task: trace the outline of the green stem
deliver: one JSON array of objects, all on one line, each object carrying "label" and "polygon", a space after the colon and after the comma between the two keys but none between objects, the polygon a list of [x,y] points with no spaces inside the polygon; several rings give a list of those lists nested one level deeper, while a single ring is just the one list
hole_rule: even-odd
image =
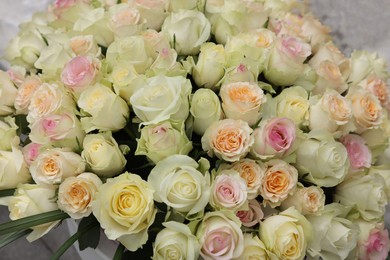
[{"label": "green stem", "polygon": [[125,247],[120,243],[117,248],[115,253],[113,257],[113,260],[121,260],[125,249]]}]

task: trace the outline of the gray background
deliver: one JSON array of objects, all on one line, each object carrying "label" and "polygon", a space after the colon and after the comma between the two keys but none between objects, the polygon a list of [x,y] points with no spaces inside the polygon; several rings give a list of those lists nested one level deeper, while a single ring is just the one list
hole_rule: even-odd
[{"label": "gray background", "polygon": [[[330,27],[336,43],[344,52],[348,56],[353,49],[364,49],[372,51],[377,51],[380,56],[384,58],[390,63],[390,0],[373,0],[369,1],[365,0],[312,0],[312,11],[322,22]],[[21,239],[0,250],[0,259],[6,260],[11,259],[48,259],[52,254],[69,236],[68,232],[65,225],[60,225],[43,238],[30,244],[25,239]],[[22,21],[28,20],[32,11],[44,10],[47,3],[52,1],[44,0],[21,0],[17,1],[13,0],[0,0],[0,56],[7,42],[17,31],[18,24]],[[72,259],[76,260],[80,259],[74,248],[70,248],[65,254],[62,259]],[[8,221],[8,212],[6,207],[0,206],[0,223]]]}]

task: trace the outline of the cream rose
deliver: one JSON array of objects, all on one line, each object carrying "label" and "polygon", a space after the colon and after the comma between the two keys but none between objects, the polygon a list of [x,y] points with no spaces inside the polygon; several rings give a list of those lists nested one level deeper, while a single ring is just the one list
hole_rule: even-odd
[{"label": "cream rose", "polygon": [[279,117],[286,117],[292,120],[295,124],[300,125],[305,124],[309,117],[309,105],[308,94],[306,90],[299,86],[295,86],[286,88],[275,98],[276,106],[276,115]]},{"label": "cream rose", "polygon": [[202,216],[204,209],[208,203],[210,195],[210,175],[208,171],[210,167],[209,162],[205,159],[200,159],[198,163],[189,156],[181,155],[173,155],[161,161],[153,168],[148,177],[148,181],[155,191],[154,198],[157,202],[162,202],[175,210],[184,214],[186,218],[190,219],[197,215]]},{"label": "cream rose", "polygon": [[17,132],[18,127],[15,122],[15,118],[10,116],[8,116],[0,119],[0,150],[4,151],[11,150],[12,148],[12,143],[14,142],[15,138],[18,139]]},{"label": "cream rose", "polygon": [[319,257],[323,259],[346,259],[349,254],[356,246],[358,235],[358,227],[345,217],[350,209],[337,203],[333,203],[331,204],[327,204],[321,214],[315,215],[308,215],[307,217],[314,229],[315,238],[309,243],[307,251],[308,255],[314,258]]},{"label": "cream rose", "polygon": [[325,202],[325,196],[324,192],[321,188],[317,186],[301,187],[299,186],[293,194],[288,197],[283,201],[281,205],[281,209],[284,210],[290,207],[294,207],[300,212],[304,215],[313,214],[317,215],[321,214],[321,213],[324,208]]},{"label": "cream rose", "polygon": [[168,14],[167,9],[168,0],[135,0],[134,2],[141,15],[141,19],[146,23],[147,28],[150,28],[156,30],[160,30],[161,26],[163,23],[165,19]]},{"label": "cream rose", "polygon": [[[9,199],[8,209],[10,213],[10,219],[15,220],[34,215],[51,211],[58,209],[57,205],[54,199],[56,190],[53,188],[44,187],[36,184],[26,184],[20,183],[17,188],[13,196]],[[32,242],[40,238],[46,234],[61,221],[55,221],[32,227],[32,231],[27,237],[28,242]]]},{"label": "cream rose", "polygon": [[54,148],[41,152],[38,156],[30,165],[30,171],[33,179],[37,184],[49,186],[59,184],[68,177],[75,176],[83,172],[84,172],[86,165],[81,156],[64,148]]},{"label": "cream rose", "polygon": [[116,131],[122,129],[126,125],[129,114],[129,108],[126,102],[109,88],[98,83],[88,88],[82,92],[78,100],[77,104],[87,115],[81,118],[81,123],[83,128],[87,133],[97,129],[101,131]]},{"label": "cream rose", "polygon": [[251,137],[252,130],[247,123],[241,120],[225,119],[213,123],[208,127],[201,139],[202,144],[202,148],[211,156],[215,155],[219,158],[229,162],[237,161],[246,156],[250,149],[254,141],[252,135]]},{"label": "cream rose", "polygon": [[375,75],[381,78],[386,78],[388,74],[385,61],[383,58],[379,58],[377,53],[371,53],[367,51],[354,51],[351,55],[351,72],[348,78],[348,82],[352,85],[356,85],[357,84],[371,74]]},{"label": "cream rose", "polygon": [[74,54],[81,56],[86,55],[96,56],[100,55],[101,51],[96,42],[93,35],[79,35],[72,37],[69,41],[69,45]]},{"label": "cream rose", "polygon": [[87,164],[88,168],[101,177],[112,177],[121,172],[124,168],[127,162],[119,147],[117,143],[110,132],[95,134],[90,134],[85,136],[83,143],[83,150],[81,155]]},{"label": "cream rose", "polygon": [[257,235],[253,235],[249,233],[245,233],[244,236],[244,249],[243,253],[239,258],[239,259],[246,260],[275,260],[279,259],[275,254],[266,249],[266,248],[264,244]]},{"label": "cream rose", "polygon": [[211,27],[210,23],[203,13],[195,10],[186,10],[182,9],[177,12],[172,13],[166,18],[162,26],[161,31],[169,37],[172,47],[176,50],[179,55],[197,55],[200,50],[200,46],[209,39],[210,35]]},{"label": "cream rose", "polygon": [[210,200],[210,204],[214,209],[219,210],[225,209],[232,210],[235,212],[239,210],[244,210],[248,209],[247,190],[246,182],[240,175],[237,171],[233,170],[226,169],[221,171],[215,178],[212,184]]},{"label": "cream rose", "polygon": [[161,50],[151,66],[147,70],[145,73],[146,76],[151,77],[159,75],[163,75],[171,77],[177,76],[181,76],[186,77],[188,72],[189,68],[185,68],[182,63],[178,60],[178,56],[177,52],[173,49],[166,48]]},{"label": "cream rose", "polygon": [[33,76],[29,76],[25,78],[19,87],[15,99],[14,105],[18,114],[27,114],[29,105],[30,105],[31,99],[35,91],[39,88],[42,83],[41,79],[38,76],[34,75]]},{"label": "cream rose", "polygon": [[361,217],[362,218],[367,221],[379,221],[383,219],[385,211],[385,207],[388,201],[387,194],[387,189],[385,181],[382,176],[376,174],[370,175],[366,175],[362,172],[355,174],[338,185],[333,196],[334,201],[338,202],[343,205],[354,207]]},{"label": "cream rose", "polygon": [[175,77],[158,76],[147,79],[147,84],[145,87],[138,90],[130,97],[130,102],[135,113],[143,122],[145,125],[158,123],[169,119],[180,120],[184,120],[188,117],[189,111],[189,99],[192,87],[190,81],[183,77]]},{"label": "cream rose", "polygon": [[31,180],[31,176],[27,165],[24,160],[23,154],[18,146],[19,142],[14,142],[16,143],[12,143],[12,151],[0,151],[0,189],[9,189],[14,188],[20,183],[26,183]]},{"label": "cream rose", "polygon": [[293,166],[282,160],[274,159],[266,163],[267,168],[265,172],[262,180],[262,184],[260,188],[260,194],[264,199],[264,203],[272,206],[273,208],[280,205],[282,201],[286,199],[288,195],[293,193],[297,185],[298,177],[298,171]]},{"label": "cream rose", "polygon": [[223,117],[220,101],[217,95],[213,91],[208,89],[201,88],[196,90],[192,97],[190,105],[190,113],[194,119],[193,126],[194,132],[199,135],[203,135],[206,130],[212,123],[222,119],[222,115]]},{"label": "cream rose", "polygon": [[114,5],[110,7],[108,11],[109,19],[109,27],[114,33],[117,38],[135,35],[141,31],[143,26],[143,22],[140,11],[136,6],[128,3],[120,3]]},{"label": "cream rose", "polygon": [[191,232],[188,226],[184,224],[177,222],[172,221],[163,223],[165,228],[158,233],[155,240],[153,248],[153,259],[158,260],[172,259],[176,259],[197,260],[199,257],[199,252],[200,246],[197,238]]},{"label": "cream rose", "polygon": [[74,219],[78,219],[89,216],[92,211],[92,203],[100,185],[102,185],[102,181],[93,173],[85,172],[75,177],[68,177],[60,184],[58,192],[58,198],[57,203],[59,208],[68,214]]},{"label": "cream rose", "polygon": [[157,211],[154,207],[153,195],[154,191],[150,185],[139,176],[126,172],[117,177],[110,179],[100,187],[98,192],[92,204],[92,210],[95,217],[96,217],[108,238],[112,240],[117,240],[126,247],[129,251],[135,251],[147,242],[148,236],[148,229],[153,222]]},{"label": "cream rose", "polygon": [[178,154],[187,155],[192,149],[192,143],[186,135],[185,131],[184,122],[175,122],[165,121],[158,124],[145,126],[141,131],[141,135],[139,139],[137,139],[137,149],[134,155],[146,155],[149,159],[155,163],[157,163],[167,157],[173,155]]},{"label": "cream rose", "polygon": [[251,126],[256,124],[260,120],[261,116],[261,111],[262,105],[266,102],[266,98],[263,91],[257,84],[248,82],[236,82],[221,86],[219,94],[222,100],[222,107],[226,117],[231,119],[242,120],[246,122]]},{"label": "cream rose", "polygon": [[267,249],[273,253],[280,259],[304,259],[307,245],[313,238],[313,228],[309,221],[294,208],[290,208],[278,214],[279,215],[274,215],[267,218],[261,223],[259,231],[261,240],[265,245]]},{"label": "cream rose", "polygon": [[332,187],[342,182],[349,170],[350,165],[346,148],[339,142],[335,141],[329,133],[318,131],[319,132],[313,131],[308,134],[307,139],[301,142],[296,152],[296,156],[297,156],[295,165],[299,172],[300,177],[319,186]]},{"label": "cream rose", "polygon": [[13,112],[13,108],[15,99],[17,96],[17,91],[18,91],[7,73],[3,71],[0,71],[0,116],[3,116],[11,114]]},{"label": "cream rose", "polygon": [[201,247],[200,254],[204,259],[215,259],[226,260],[240,257],[243,252],[244,248],[243,234],[240,228],[241,224],[240,220],[230,211],[216,211],[206,213],[196,232],[196,236],[198,237]]}]

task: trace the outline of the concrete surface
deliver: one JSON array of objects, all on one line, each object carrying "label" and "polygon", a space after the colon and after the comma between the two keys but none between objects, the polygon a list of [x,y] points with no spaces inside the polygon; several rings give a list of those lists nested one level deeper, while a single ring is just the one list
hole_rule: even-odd
[{"label": "concrete surface", "polygon": [[[311,0],[313,12],[322,22],[331,27],[335,42],[348,56],[353,49],[363,49],[376,51],[390,63],[390,0],[373,0],[369,1],[365,0]],[[52,231],[43,238],[31,244],[24,239],[20,239],[17,241],[0,250],[0,259],[6,260],[27,259],[49,259],[50,256],[69,236],[68,232],[65,225],[61,225]],[[49,0],[21,0],[17,1],[11,0],[0,0],[0,54],[9,38],[15,33],[19,22],[29,19],[30,12],[36,10],[42,10]],[[65,254],[62,259],[77,260],[81,259],[74,248],[70,248]],[[8,222],[8,211],[6,207],[0,206],[0,223]]]}]

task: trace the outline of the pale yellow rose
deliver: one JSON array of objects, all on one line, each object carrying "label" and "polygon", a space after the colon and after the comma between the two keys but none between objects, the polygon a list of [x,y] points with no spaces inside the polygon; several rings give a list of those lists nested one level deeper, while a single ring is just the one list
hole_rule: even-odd
[{"label": "pale yellow rose", "polygon": [[255,83],[245,82],[237,82],[224,85],[221,88],[219,94],[222,100],[222,106],[225,116],[230,119],[241,120],[247,122],[251,126],[256,124],[260,120],[261,116],[261,110],[262,106],[267,100],[262,89]]},{"label": "pale yellow rose", "polygon": [[254,235],[249,233],[245,233],[244,236],[244,249],[243,253],[240,257],[235,259],[246,260],[275,260],[279,259],[275,254],[266,249],[265,245],[264,244],[257,235]]},{"label": "pale yellow rose", "polygon": [[280,259],[303,259],[305,256],[307,245],[313,238],[313,228],[309,221],[294,208],[290,208],[278,214],[279,215],[274,215],[267,218],[260,224],[260,229],[259,231],[261,240],[269,251],[273,253]]},{"label": "pale yellow rose", "polygon": [[294,86],[289,88],[285,88],[275,99],[276,103],[276,113],[278,117],[286,117],[292,120],[295,124],[300,125],[305,124],[309,117],[309,105],[308,94],[306,90],[299,86]]},{"label": "pale yellow rose", "polygon": [[158,75],[164,75],[172,77],[177,76],[181,76],[186,77],[187,73],[187,71],[183,66],[181,62],[177,61],[178,53],[173,49],[166,48],[161,50],[151,66],[149,67],[145,73],[146,76],[151,77]]},{"label": "pale yellow rose", "polygon": [[17,89],[11,80],[10,76],[4,71],[0,70],[0,116],[3,116],[12,114],[13,110],[14,103],[17,96]]},{"label": "pale yellow rose", "polygon": [[213,123],[208,127],[201,139],[202,144],[202,148],[211,156],[216,156],[219,158],[229,162],[234,162],[239,160],[247,155],[254,141],[251,135],[253,131],[246,122],[239,120],[228,119],[224,119]]},{"label": "pale yellow rose", "polygon": [[317,186],[313,186],[305,187],[302,186],[297,188],[295,192],[284,200],[281,205],[281,209],[284,210],[290,207],[294,207],[300,212],[304,215],[313,214],[317,215],[321,214],[322,210],[324,209],[325,201],[325,196],[324,192],[321,188]]},{"label": "pale yellow rose", "polygon": [[68,177],[75,176],[85,171],[86,165],[81,156],[76,153],[69,151],[71,149],[63,148],[54,148],[41,152],[38,156],[30,165],[30,170],[32,177],[37,184],[49,186],[59,184]]},{"label": "pale yellow rose", "polygon": [[81,154],[82,157],[85,161],[90,169],[99,176],[104,177],[112,177],[121,172],[124,168],[126,164],[126,160],[119,147],[117,143],[110,132],[105,133],[93,134],[86,135],[82,145],[83,145],[83,150]]},{"label": "pale yellow rose", "polygon": [[[9,199],[8,209],[10,213],[10,219],[15,220],[59,209],[55,200],[55,194],[56,190],[53,188],[44,187],[37,184],[26,184],[20,183],[17,188],[13,196]],[[55,221],[32,227],[32,231],[27,237],[28,242],[32,242],[40,238],[49,232],[53,228],[58,225],[59,221]]]},{"label": "pale yellow rose", "polygon": [[58,198],[57,203],[59,208],[68,214],[74,219],[78,219],[89,216],[92,211],[92,202],[98,190],[99,186],[103,184],[99,177],[93,173],[85,172],[75,177],[68,177],[60,184],[58,192]]},{"label": "pale yellow rose", "polygon": [[125,172],[117,177],[108,179],[106,183],[99,187],[99,190],[92,204],[92,210],[95,217],[96,217],[108,238],[112,240],[117,240],[126,247],[129,251],[136,251],[146,243],[148,239],[148,228],[153,224],[157,210],[154,207],[153,195],[154,191],[148,182],[144,181],[138,175]]},{"label": "pale yellow rose", "polygon": [[4,151],[11,150],[12,148],[12,142],[13,144],[15,138],[18,139],[17,134],[18,125],[16,125],[15,120],[15,118],[10,116],[3,118],[3,116],[0,120],[0,150]]}]

